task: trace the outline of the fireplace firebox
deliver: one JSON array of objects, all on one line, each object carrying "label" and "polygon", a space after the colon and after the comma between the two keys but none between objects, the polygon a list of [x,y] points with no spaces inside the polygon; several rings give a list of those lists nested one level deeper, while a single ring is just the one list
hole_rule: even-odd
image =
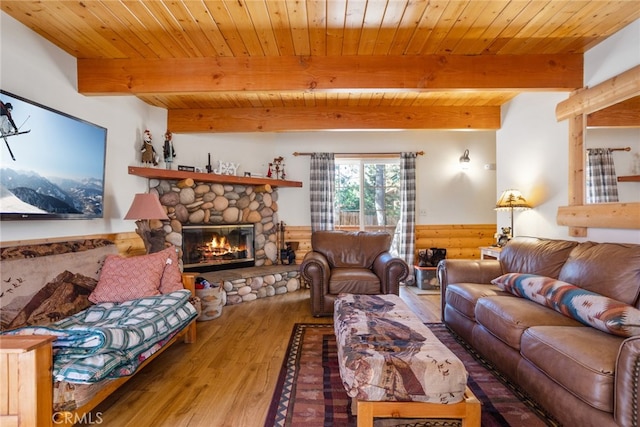
[{"label": "fireplace firebox", "polygon": [[234,224],[232,225],[185,225],[182,230],[183,240],[183,267],[185,272],[204,272],[254,266],[255,262],[254,253],[254,224]]}]

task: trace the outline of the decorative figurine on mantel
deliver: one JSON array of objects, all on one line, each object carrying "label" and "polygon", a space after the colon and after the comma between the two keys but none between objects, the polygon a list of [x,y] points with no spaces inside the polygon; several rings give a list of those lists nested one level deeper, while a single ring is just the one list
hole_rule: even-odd
[{"label": "decorative figurine on mantel", "polygon": [[267,177],[277,179],[285,179],[286,175],[284,168],[284,164],[283,161],[284,159],[281,155],[280,157],[274,158],[273,162],[269,163],[269,169],[268,167]]},{"label": "decorative figurine on mantel", "polygon": [[172,138],[172,134],[170,130],[167,130],[164,136],[165,138],[163,150],[165,165],[166,169],[171,169],[171,165],[176,155],[173,144]]},{"label": "decorative figurine on mantel", "polygon": [[141,159],[142,163],[147,164],[145,163],[150,163],[157,167],[158,163],[158,157],[156,153],[155,149],[152,144],[152,138],[150,130],[145,130],[143,136],[143,145],[141,151],[142,154]]}]

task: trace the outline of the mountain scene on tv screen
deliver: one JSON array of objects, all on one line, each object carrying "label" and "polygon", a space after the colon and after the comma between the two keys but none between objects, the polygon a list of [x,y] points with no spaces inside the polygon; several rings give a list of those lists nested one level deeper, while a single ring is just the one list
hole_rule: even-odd
[{"label": "mountain scene on tv screen", "polygon": [[3,213],[38,213],[61,214],[82,214],[90,216],[102,216],[102,181],[94,178],[85,178],[76,180],[66,178],[44,177],[34,172],[17,171],[9,168],[2,168],[0,175],[0,208]]}]

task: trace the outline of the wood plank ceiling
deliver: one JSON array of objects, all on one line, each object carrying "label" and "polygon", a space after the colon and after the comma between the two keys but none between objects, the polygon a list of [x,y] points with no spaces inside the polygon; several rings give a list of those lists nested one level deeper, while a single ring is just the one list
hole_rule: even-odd
[{"label": "wood plank ceiling", "polygon": [[482,0],[453,1],[429,0],[189,0],[159,1],[126,0],[45,1],[3,0],[0,4],[3,11],[78,59],[78,91],[87,95],[133,95],[150,104],[168,109],[168,126],[174,133],[275,131],[329,129],[499,129],[501,105],[523,91],[550,90],[570,91],[583,86],[583,53],[640,17],[640,1]]}]

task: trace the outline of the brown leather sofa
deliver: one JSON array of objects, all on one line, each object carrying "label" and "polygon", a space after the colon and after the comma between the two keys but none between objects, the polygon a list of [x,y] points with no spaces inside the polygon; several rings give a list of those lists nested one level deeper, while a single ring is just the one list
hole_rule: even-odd
[{"label": "brown leather sofa", "polygon": [[513,295],[492,284],[492,280],[506,273],[527,273],[554,278],[627,304],[640,309],[640,245],[584,242],[519,237],[512,240],[504,247],[499,260],[444,260],[437,266],[441,287],[443,321],[509,378],[516,383],[563,425],[569,427],[638,426],[640,401],[640,335],[626,338],[604,332],[523,297]]},{"label": "brown leather sofa", "polygon": [[362,294],[399,294],[399,283],[409,275],[409,269],[405,261],[393,257],[389,252],[391,237],[388,233],[374,232],[316,231],[311,236],[312,250],[307,253],[300,267],[301,276],[310,286],[311,307],[313,316],[333,316],[335,298],[341,293]]}]

